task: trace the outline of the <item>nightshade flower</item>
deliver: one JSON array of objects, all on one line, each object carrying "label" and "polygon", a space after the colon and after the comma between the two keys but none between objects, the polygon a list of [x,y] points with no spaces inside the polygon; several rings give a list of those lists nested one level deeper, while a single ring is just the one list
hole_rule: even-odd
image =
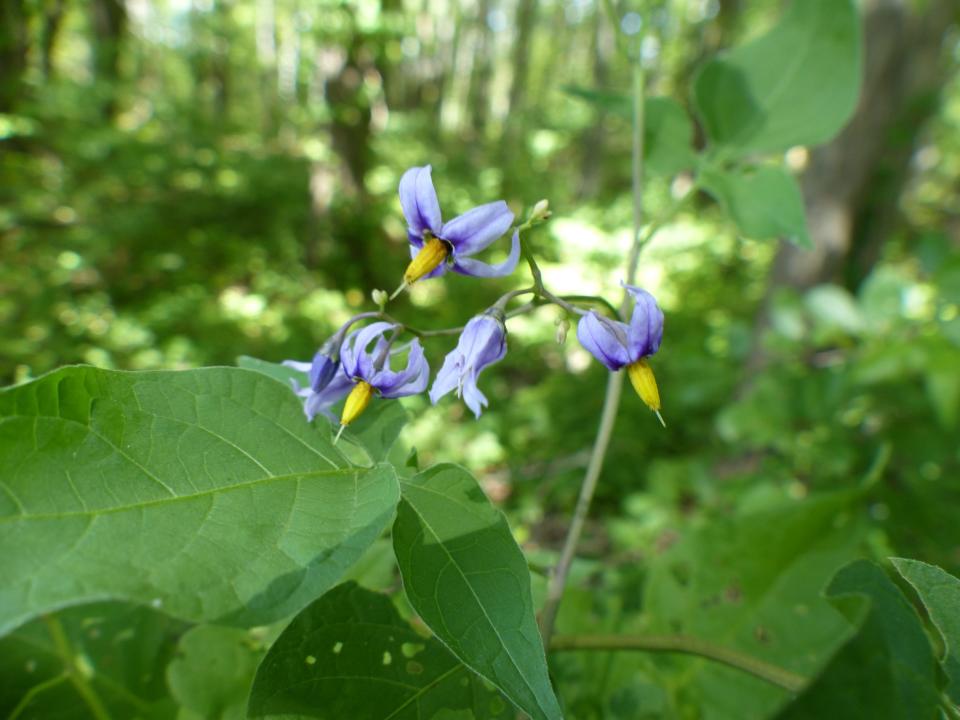
[{"label": "nightshade flower", "polygon": [[456,389],[458,397],[462,396],[469,408],[479,417],[483,408],[488,405],[487,399],[477,386],[477,380],[480,372],[488,366],[501,360],[506,355],[506,330],[502,313],[494,309],[471,319],[465,327],[458,341],[457,347],[446,356],[444,363],[435,380],[429,394],[432,403],[435,404],[443,396]]},{"label": "nightshade flower", "polygon": [[[366,409],[375,393],[385,398],[396,398],[423,392],[428,384],[429,368],[419,341],[415,339],[410,345],[407,366],[403,371],[393,371],[390,366],[390,342],[383,335],[396,326],[386,322],[378,322],[351,333],[337,349],[339,360],[332,377],[327,380],[326,385],[313,385],[313,379],[329,372],[330,354],[324,354],[325,344],[310,364],[287,361],[285,365],[307,372],[312,384],[302,389],[294,381],[294,388],[299,396],[305,398],[304,411],[310,421],[318,412],[334,419],[328,409],[346,395],[346,400],[340,419],[341,430],[355,420]],[[367,349],[375,339],[376,343],[372,352]]]},{"label": "nightshade flower", "polygon": [[[364,411],[375,393],[384,398],[397,398],[420,393],[426,389],[429,378],[429,367],[419,340],[415,338],[410,345],[406,369],[394,372],[390,366],[390,350],[391,342],[384,337],[384,333],[396,327],[392,323],[376,322],[350,335],[341,349],[341,360],[343,372],[352,384],[340,418],[340,432]],[[368,352],[367,347],[376,339],[373,352]]]},{"label": "nightshade flower", "polygon": [[475,260],[470,257],[483,250],[508,230],[514,217],[503,200],[476,207],[443,224],[438,200],[431,178],[431,165],[408,169],[401,178],[399,192],[403,212],[407,221],[412,260],[405,272],[403,284],[394,294],[424,277],[434,277],[444,274],[448,268],[460,274],[481,277],[501,277],[509,274],[515,269],[520,255],[519,232],[514,231],[510,254],[504,262],[494,265]]},{"label": "nightshade flower", "polygon": [[604,317],[592,310],[582,317],[578,324],[577,333],[578,340],[587,350],[611,371],[617,371],[625,367],[634,389],[647,406],[664,422],[660,414],[661,404],[655,377],[646,359],[657,352],[662,341],[664,316],[651,294],[637,287],[623,285],[636,301],[629,324]]}]

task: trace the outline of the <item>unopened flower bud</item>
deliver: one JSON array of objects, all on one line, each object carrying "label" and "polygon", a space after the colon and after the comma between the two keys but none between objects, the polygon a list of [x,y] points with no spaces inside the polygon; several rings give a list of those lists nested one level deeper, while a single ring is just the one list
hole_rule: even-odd
[{"label": "unopened flower bud", "polygon": [[372,292],[372,297],[373,301],[378,307],[382,309],[386,304],[388,302],[389,296],[387,292],[383,290],[379,289],[374,289]]},{"label": "unopened flower bud", "polygon": [[570,325],[569,321],[565,318],[563,318],[558,320],[556,324],[557,326],[555,337],[557,344],[564,344],[566,340]]},{"label": "unopened flower bud", "polygon": [[549,208],[549,201],[546,199],[542,199],[534,205],[531,215],[532,219],[544,220],[550,217],[552,213]]}]

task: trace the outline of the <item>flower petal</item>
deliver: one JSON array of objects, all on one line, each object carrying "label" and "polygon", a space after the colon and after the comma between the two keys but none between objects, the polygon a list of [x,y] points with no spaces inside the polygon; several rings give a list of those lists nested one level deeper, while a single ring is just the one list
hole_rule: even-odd
[{"label": "flower petal", "polygon": [[451,269],[460,274],[478,277],[502,277],[511,274],[516,267],[520,257],[519,231],[515,231],[512,238],[512,244],[509,256],[501,263],[494,265],[467,258],[456,258]]},{"label": "flower petal", "polygon": [[485,395],[479,389],[476,383],[477,378],[475,374],[471,374],[463,381],[462,392],[463,400],[474,414],[476,418],[480,417],[483,408],[488,405],[488,401]]},{"label": "flower petal", "polygon": [[484,249],[505,233],[512,223],[514,216],[504,201],[498,201],[476,207],[445,224],[439,235],[453,246],[455,256],[472,255]]},{"label": "flower petal", "polygon": [[410,232],[421,238],[425,230],[430,230],[434,234],[439,236],[442,226],[441,214],[438,199],[432,181],[430,164],[423,167],[414,167],[407,170],[401,178],[399,189],[401,204]]},{"label": "flower petal", "polygon": [[367,381],[379,390],[383,398],[394,398],[421,393],[426,389],[429,379],[429,366],[425,358],[422,346],[416,338],[411,344],[406,369],[400,372],[393,372],[386,369]]},{"label": "flower petal", "polygon": [[664,316],[655,299],[649,292],[635,286],[623,285],[636,301],[629,325],[628,334],[628,344],[632,362],[657,352],[662,341],[664,321]]},{"label": "flower petal", "polygon": [[357,331],[352,332],[341,348],[341,365],[346,375],[351,378],[359,376],[361,372],[361,357],[366,354],[366,348],[375,337],[394,327],[393,323],[383,322],[375,322]]},{"label": "flower petal", "polygon": [[312,392],[307,398],[304,405],[305,414],[310,422],[320,412],[332,420],[336,420],[335,416],[330,412],[329,408],[348,394],[354,386],[352,380],[339,372],[336,377],[320,392]]},{"label": "flower petal", "polygon": [[284,360],[281,364],[286,367],[288,367],[302,373],[308,373],[312,366],[312,362],[305,362],[290,360]]},{"label": "flower petal", "polygon": [[626,343],[628,328],[622,323],[604,318],[599,315],[595,311],[591,311],[580,319],[577,328],[577,336],[582,346],[611,371],[617,371],[631,361]]},{"label": "flower petal", "polygon": [[435,405],[439,399],[456,389],[459,385],[460,371],[462,356],[457,347],[446,355],[442,368],[438,373],[429,392],[429,396],[431,403]]}]

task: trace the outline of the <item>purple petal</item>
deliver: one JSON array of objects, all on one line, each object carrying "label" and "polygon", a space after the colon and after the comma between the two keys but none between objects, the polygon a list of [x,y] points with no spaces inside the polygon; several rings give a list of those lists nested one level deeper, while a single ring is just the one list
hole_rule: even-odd
[{"label": "purple petal", "polygon": [[394,372],[387,370],[382,371],[368,381],[386,398],[394,398],[421,393],[426,389],[429,379],[429,369],[420,341],[416,339],[411,343],[406,370],[399,372]]},{"label": "purple petal", "polygon": [[336,377],[320,392],[311,392],[305,401],[304,408],[307,419],[311,421],[320,412],[335,422],[335,418],[329,408],[348,394],[353,387],[354,383],[342,373],[338,373]]},{"label": "purple petal", "polygon": [[455,348],[446,355],[442,368],[438,373],[430,390],[429,395],[432,404],[436,404],[438,400],[452,391],[458,388],[460,380],[460,367],[462,358],[462,354]]},{"label": "purple petal", "polygon": [[417,236],[422,238],[424,230],[428,230],[439,237],[442,227],[442,222],[439,204],[431,177],[431,166],[427,165],[423,167],[413,167],[406,171],[400,180],[399,193],[402,207],[410,232]]},{"label": "purple petal", "polygon": [[616,371],[620,369],[631,361],[627,346],[627,326],[622,323],[605,318],[599,315],[595,311],[591,311],[582,317],[577,326],[577,336],[582,346],[611,371]]},{"label": "purple petal", "polygon": [[628,334],[628,344],[632,361],[651,355],[657,352],[662,341],[663,334],[664,316],[655,299],[649,292],[637,287],[623,285],[636,301],[629,325]]},{"label": "purple petal", "polygon": [[462,390],[463,400],[474,414],[476,418],[480,417],[483,408],[488,405],[488,401],[485,395],[479,389],[476,383],[476,377],[472,375],[465,379],[463,383]]},{"label": "purple petal", "polygon": [[361,359],[366,353],[366,348],[375,337],[394,327],[392,323],[382,322],[376,322],[350,334],[341,349],[341,364],[346,375],[352,378],[361,375]]},{"label": "purple petal", "polygon": [[303,362],[291,360],[284,360],[281,364],[286,367],[288,367],[302,373],[308,373],[312,366],[312,363],[308,362]]},{"label": "purple petal", "polygon": [[493,265],[467,258],[461,258],[455,259],[452,269],[460,274],[478,277],[501,277],[511,274],[516,267],[520,257],[519,231],[515,231],[512,238],[512,244],[510,253],[507,259],[501,263]]},{"label": "purple petal", "polygon": [[505,233],[512,223],[514,216],[503,200],[476,207],[445,224],[439,236],[450,242],[454,248],[456,256],[472,255],[484,249]]}]

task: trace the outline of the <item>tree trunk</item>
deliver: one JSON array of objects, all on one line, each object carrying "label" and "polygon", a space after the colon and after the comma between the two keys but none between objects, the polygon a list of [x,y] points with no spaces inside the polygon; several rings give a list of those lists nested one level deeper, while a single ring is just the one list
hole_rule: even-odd
[{"label": "tree trunk", "polygon": [[959,14],[955,0],[933,0],[924,11],[910,12],[903,0],[875,0],[867,5],[864,32],[866,51],[863,88],[857,112],[843,132],[829,144],[813,151],[802,181],[814,250],[806,251],[784,243],[774,263],[773,286],[782,285],[803,289],[825,282],[841,282],[854,291],[870,271],[879,256],[880,250],[900,216],[897,201],[909,176],[909,162],[926,121],[936,112],[947,71],[943,50],[945,33]]},{"label": "tree trunk", "polygon": [[747,366],[748,375],[766,365],[767,359],[762,347],[762,337],[769,325],[770,300],[776,288],[789,287],[802,291],[825,282],[841,283],[854,292],[875,265],[883,245],[901,219],[898,200],[909,177],[909,163],[925,124],[937,110],[947,73],[944,40],[952,24],[960,18],[960,9],[954,0],[932,0],[923,11],[911,11],[906,0],[872,0],[866,4],[864,19],[865,57],[863,87],[857,111],[847,127],[832,142],[812,151],[802,182],[813,250],[803,250],[784,242],[780,246],[772,268],[767,296],[755,327],[752,354]]},{"label": "tree trunk", "polygon": [[111,120],[116,116],[119,91],[121,49],[127,25],[127,14],[124,0],[94,0],[91,4],[92,24],[94,35],[93,52],[94,76],[99,85],[98,89],[104,93],[101,109],[102,116],[107,120]]},{"label": "tree trunk", "polygon": [[0,113],[12,113],[18,104],[22,93],[22,78],[26,68],[28,44],[27,10],[25,0],[0,0]]}]

